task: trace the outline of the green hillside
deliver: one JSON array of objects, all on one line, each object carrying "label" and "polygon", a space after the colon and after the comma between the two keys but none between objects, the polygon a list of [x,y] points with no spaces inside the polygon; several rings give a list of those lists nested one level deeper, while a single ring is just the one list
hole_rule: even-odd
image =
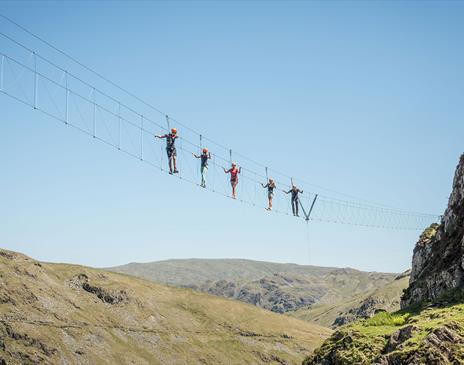
[{"label": "green hillside", "polygon": [[189,290],[164,286],[133,277],[75,265],[41,263],[17,253],[0,250],[0,364],[164,364],[299,364],[331,331],[322,327],[260,309],[250,305]]},{"label": "green hillside", "polygon": [[390,312],[396,311],[400,309],[400,299],[404,289],[408,288],[409,278],[408,272],[399,276],[389,283],[366,293],[359,294],[342,301],[330,304],[323,304],[301,309],[286,313],[291,316],[328,327],[335,328],[355,321],[359,319],[369,318],[374,315],[377,310],[384,310]]},{"label": "green hillside", "polygon": [[427,307],[420,310],[403,310],[391,314],[387,312],[379,313],[373,317],[342,328],[337,331],[311,356],[304,361],[303,365],[362,365],[375,364],[380,365],[413,364],[417,365],[428,364],[446,365],[464,363],[464,304],[445,304],[440,306],[436,304],[432,307]]}]

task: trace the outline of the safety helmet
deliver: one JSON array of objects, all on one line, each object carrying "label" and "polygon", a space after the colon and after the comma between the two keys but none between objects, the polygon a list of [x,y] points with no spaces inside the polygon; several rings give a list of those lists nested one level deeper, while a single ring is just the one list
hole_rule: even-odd
[{"label": "safety helmet", "polygon": [[208,153],[208,149],[207,148],[203,148],[203,153]]},{"label": "safety helmet", "polygon": [[176,128],[172,128],[171,131],[172,134],[176,134],[177,133],[177,129]]}]

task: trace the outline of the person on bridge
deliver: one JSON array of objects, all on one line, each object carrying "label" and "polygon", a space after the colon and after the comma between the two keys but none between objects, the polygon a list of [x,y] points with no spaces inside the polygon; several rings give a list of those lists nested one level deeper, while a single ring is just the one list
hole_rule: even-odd
[{"label": "person on bridge", "polygon": [[294,216],[299,217],[299,193],[303,194],[303,191],[299,189],[296,185],[292,184],[292,188],[288,191],[283,190],[283,192],[287,194],[291,193],[291,197],[292,211]]},{"label": "person on bridge", "polygon": [[232,198],[235,199],[236,199],[236,187],[238,183],[238,174],[242,173],[241,172],[241,167],[237,168],[236,163],[232,162],[231,167],[228,171],[224,167],[223,169],[225,173],[230,173],[230,181],[232,188]]},{"label": "person on bridge", "polygon": [[276,188],[276,185],[273,179],[271,178],[269,178],[269,180],[267,184],[265,185],[261,183],[261,184],[263,188],[267,188],[268,192],[268,208],[265,209],[270,210],[272,210],[272,205],[274,193],[274,189]]},{"label": "person on bridge", "polygon": [[196,158],[200,158],[201,160],[201,165],[200,169],[201,175],[201,182],[200,186],[204,188],[206,188],[206,177],[208,169],[208,160],[211,159],[211,154],[208,150],[207,148],[203,148],[202,153],[201,155],[197,155],[194,153],[191,154]]},{"label": "person on bridge", "polygon": [[166,139],[166,150],[168,158],[169,172],[170,174],[177,173],[178,173],[178,171],[176,165],[176,152],[175,141],[178,137],[176,128],[172,128],[170,133],[163,135],[155,135],[155,138]]}]

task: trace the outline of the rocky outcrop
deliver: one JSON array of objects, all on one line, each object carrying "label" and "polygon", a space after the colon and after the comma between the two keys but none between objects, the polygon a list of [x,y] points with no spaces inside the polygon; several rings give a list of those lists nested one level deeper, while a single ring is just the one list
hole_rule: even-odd
[{"label": "rocky outcrop", "polygon": [[376,314],[381,311],[387,311],[383,308],[388,304],[386,302],[378,298],[373,297],[369,297],[364,299],[359,307],[352,308],[348,310],[348,312],[341,315],[336,318],[332,326],[333,328],[348,324],[356,321],[360,319],[365,319],[370,318]]},{"label": "rocky outcrop", "polygon": [[409,288],[405,292],[401,304],[402,308],[426,301],[435,301],[450,291],[464,289],[464,170],[464,155],[462,155],[455,174],[452,192],[450,196],[448,206],[439,224],[432,225],[422,234],[414,249],[412,263],[412,269]]},{"label": "rocky outcrop", "polygon": [[409,325],[407,326],[402,328],[392,334],[389,338],[385,350],[386,353],[392,352],[401,347],[403,343],[413,337],[413,334],[418,331],[417,327],[413,325]]},{"label": "rocky outcrop", "polygon": [[405,364],[412,365],[435,364],[439,365],[443,364],[457,364],[461,363],[456,354],[458,349],[463,343],[463,338],[454,329],[444,326],[436,329],[425,337],[422,348],[417,351],[407,351],[406,341],[412,337],[417,328],[413,326],[408,326],[392,335],[394,341],[397,346],[385,350],[386,354],[381,356],[374,361],[374,365],[394,365]]},{"label": "rocky outcrop", "polygon": [[245,283],[237,283],[232,281],[222,280],[214,282],[209,281],[202,285],[199,289],[210,294],[221,296],[238,300],[262,307],[277,313],[283,313],[291,311],[314,304],[318,299],[324,295],[326,291],[316,288],[310,287],[311,283],[307,279],[281,273],[277,273],[271,276],[268,276],[256,281]]},{"label": "rocky outcrop", "polygon": [[110,290],[97,286],[91,284],[88,276],[84,273],[80,273],[69,281],[69,285],[70,287],[82,289],[89,293],[96,295],[102,302],[110,304],[115,304],[124,303],[129,301],[128,295],[124,289],[114,290]]},{"label": "rocky outcrop", "polygon": [[390,314],[382,314],[372,319],[359,322],[342,328],[337,331],[319,348],[303,362],[303,365],[420,365],[428,364],[437,365],[464,364],[464,336],[463,315],[464,305],[460,304],[443,308],[429,308],[419,313],[414,312]]}]

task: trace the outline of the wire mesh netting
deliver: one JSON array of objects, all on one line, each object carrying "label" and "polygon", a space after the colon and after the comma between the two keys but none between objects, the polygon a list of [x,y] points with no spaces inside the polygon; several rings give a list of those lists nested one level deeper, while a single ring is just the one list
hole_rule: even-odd
[{"label": "wire mesh netting", "polygon": [[294,180],[303,191],[299,198],[300,217],[316,221],[394,229],[409,229],[420,230],[439,220],[439,216],[400,210],[354,200],[344,200],[316,193],[309,183],[291,179],[286,175],[253,160],[248,156],[239,154],[191,129],[187,126],[165,115],[155,108],[136,108],[106,90],[102,90],[65,69],[0,32],[1,37],[0,70],[0,86],[1,92],[110,146],[165,172],[169,172],[169,161],[166,149],[166,141],[154,137],[169,133],[171,127],[177,126],[179,137],[176,142],[178,174],[173,176],[200,187],[200,160],[193,155],[199,155],[203,147],[208,146],[212,156],[208,163],[206,189],[223,197],[231,197],[230,177],[224,170],[229,169],[233,157],[241,168],[237,190],[237,201],[263,209],[267,207],[267,191],[263,186],[271,176],[277,185],[273,200],[273,213],[292,215],[289,191]]}]

